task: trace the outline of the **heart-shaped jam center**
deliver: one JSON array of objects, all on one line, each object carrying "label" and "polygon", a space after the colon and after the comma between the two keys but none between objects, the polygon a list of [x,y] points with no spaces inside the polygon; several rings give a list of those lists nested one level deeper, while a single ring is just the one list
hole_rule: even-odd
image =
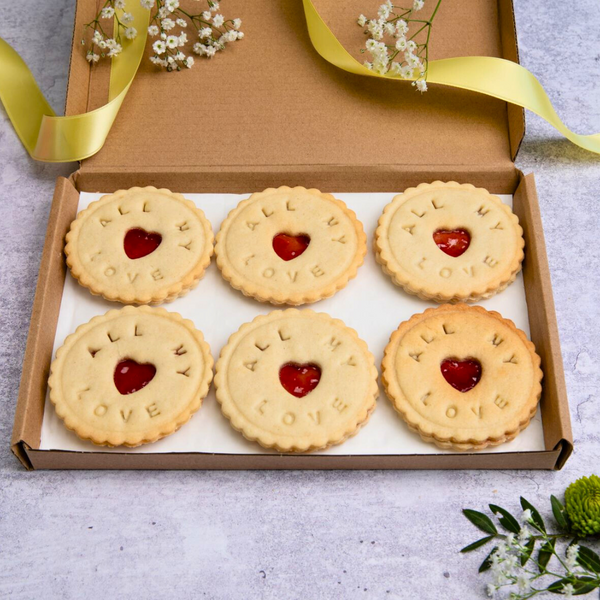
[{"label": "heart-shaped jam center", "polygon": [[141,364],[131,359],[124,359],[117,364],[114,374],[114,383],[121,395],[131,394],[140,390],[146,386],[154,377],[156,373],[156,369],[154,365],[150,364]]},{"label": "heart-shaped jam center", "polygon": [[148,232],[141,228],[132,228],[126,234],[124,240],[124,250],[129,259],[136,259],[144,257],[155,251],[162,242],[162,236],[158,233],[152,232]]},{"label": "heart-shaped jam center", "polygon": [[459,257],[468,249],[471,239],[469,232],[463,229],[456,229],[454,230],[439,230],[433,233],[433,238],[438,248],[451,257]]},{"label": "heart-shaped jam center", "polygon": [[474,359],[459,360],[451,358],[444,360],[441,364],[441,372],[447,382],[454,388],[461,392],[467,392],[475,387],[481,379],[482,369],[480,362]]},{"label": "heart-shaped jam center", "polygon": [[278,256],[285,261],[289,261],[301,256],[308,247],[310,243],[310,237],[304,234],[296,235],[291,235],[283,233],[278,233],[273,239],[273,249]]},{"label": "heart-shaped jam center", "polygon": [[321,376],[321,370],[319,366],[314,364],[303,364],[289,363],[284,365],[280,368],[279,375],[280,382],[286,391],[298,398],[304,397],[316,388],[319,383]]}]

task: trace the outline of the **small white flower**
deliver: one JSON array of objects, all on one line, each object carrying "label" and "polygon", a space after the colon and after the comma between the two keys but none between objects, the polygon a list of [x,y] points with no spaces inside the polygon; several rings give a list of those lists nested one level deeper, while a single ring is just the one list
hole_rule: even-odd
[{"label": "small white flower", "polygon": [[178,47],[179,45],[179,39],[177,36],[171,35],[172,36],[168,36],[166,40],[166,44],[167,48],[173,49]]},{"label": "small white flower", "polygon": [[86,59],[91,63],[95,63],[99,61],[100,57],[99,55],[92,52],[88,52],[87,56],[86,54]]},{"label": "small white flower", "polygon": [[121,10],[125,9],[125,0],[115,0],[114,3],[114,8],[117,9],[121,9]]},{"label": "small white flower", "polygon": [[210,10],[214,12],[216,12],[218,9],[219,11],[219,2],[215,1],[209,1]]},{"label": "small white flower", "polygon": [[408,52],[413,53],[416,51],[417,47],[416,43],[413,41],[411,40],[407,42],[407,48]]},{"label": "small white flower", "polygon": [[161,40],[158,40],[154,42],[152,47],[153,47],[154,52],[159,55],[164,53],[166,50],[166,46],[165,42]]},{"label": "small white flower", "polygon": [[357,21],[358,25],[362,27],[363,27],[366,25],[367,21],[367,17],[363,14],[362,14],[358,17]]},{"label": "small white flower", "polygon": [[133,23],[134,19],[133,15],[127,12],[122,15],[121,20],[124,25],[129,25],[129,24]]},{"label": "small white flower", "polygon": [[165,31],[169,31],[175,27],[175,23],[172,19],[168,18],[166,18],[161,21],[162,30],[163,28]]},{"label": "small white flower", "polygon": [[405,37],[401,37],[399,38],[398,38],[395,45],[396,49],[402,52],[406,51],[407,47],[407,41]]},{"label": "small white flower", "polygon": [[392,62],[392,64],[390,68],[390,73],[393,75],[401,76],[402,72],[402,70],[401,63],[397,62]]},{"label": "small white flower", "polygon": [[206,46],[200,43],[195,43],[192,48],[193,52],[199,55],[204,55]]},{"label": "small white flower", "polygon": [[180,51],[179,50],[175,56],[175,59],[179,61],[184,61],[186,57],[185,54]]},{"label": "small white flower", "polygon": [[488,597],[493,598],[495,594],[497,587],[492,584],[488,584],[486,587],[486,592],[488,596]]},{"label": "small white flower", "polygon": [[569,583],[562,586],[562,592],[565,598],[572,598],[574,592],[574,588],[572,584]]},{"label": "small white flower", "polygon": [[212,15],[210,11],[204,11],[201,15],[204,21],[210,21],[212,17]]},{"label": "small white flower", "polygon": [[174,12],[179,6],[179,0],[166,0],[165,5],[165,6],[170,13]]},{"label": "small white flower", "polygon": [[406,65],[402,67],[402,69],[401,76],[405,79],[412,79],[414,75],[414,71],[410,66]]},{"label": "small white flower", "polygon": [[226,38],[228,42],[232,42],[237,40],[238,35],[238,33],[239,32],[230,30],[225,35]]},{"label": "small white flower", "polygon": [[531,585],[531,582],[529,578],[528,578],[526,574],[521,574],[517,576],[516,584],[520,592],[526,592],[530,589]]},{"label": "small white flower", "polygon": [[101,18],[104,18],[109,19],[113,17],[115,13],[114,9],[111,7],[106,7],[101,10]]},{"label": "small white flower", "polygon": [[237,39],[240,40],[244,37],[244,33],[242,31],[238,31],[237,34]]},{"label": "small white flower", "polygon": [[224,18],[223,15],[219,14],[215,14],[213,18],[213,23],[215,27],[220,27],[222,26],[224,22]]},{"label": "small white flower", "polygon": [[579,546],[577,544],[573,544],[567,548],[565,564],[570,571],[574,569],[577,565],[577,559],[579,550]]},{"label": "small white flower", "polygon": [[151,36],[155,36],[159,34],[159,28],[155,25],[150,25],[148,28],[148,34]]},{"label": "small white flower", "polygon": [[164,6],[160,8],[157,13],[159,18],[162,19],[167,18],[169,15],[170,14],[166,7],[165,8]]},{"label": "small white flower", "polygon": [[371,70],[373,69],[373,65],[372,63],[368,61],[364,61],[363,65],[368,69]]},{"label": "small white flower", "polygon": [[531,534],[527,525],[524,525],[520,530],[518,536],[519,541],[521,544],[525,544],[528,540],[531,535]]},{"label": "small white flower", "polygon": [[389,35],[394,35],[395,31],[395,27],[393,23],[386,23],[386,25],[384,27],[385,32]]},{"label": "small white flower", "polygon": [[396,26],[396,30],[399,35],[405,36],[408,31],[408,25],[406,21],[401,19],[397,21]]},{"label": "small white flower", "polygon": [[94,33],[92,40],[92,42],[96,45],[98,45],[103,39],[103,37],[101,33],[97,30]]},{"label": "small white flower", "polygon": [[424,4],[424,0],[414,0],[413,6],[413,10],[415,11],[419,11],[423,8]]},{"label": "small white flower", "polygon": [[179,46],[183,46],[187,41],[187,35],[185,32],[181,32],[178,38],[179,44]]},{"label": "small white flower", "polygon": [[532,514],[530,509],[525,509],[522,513],[521,517],[523,521],[527,522],[531,522],[532,520]]},{"label": "small white flower", "polygon": [[176,21],[177,25],[178,25],[183,28],[185,28],[187,27],[187,23],[184,19],[180,18],[179,17]]},{"label": "small white flower", "polygon": [[122,50],[122,45],[118,44],[115,43],[110,49],[107,56],[112,57],[117,56]]},{"label": "small white flower", "polygon": [[232,24],[234,29],[239,30],[242,24],[242,20],[238,18],[237,18],[233,20]]},{"label": "small white flower", "polygon": [[514,545],[515,541],[515,534],[511,532],[507,534],[506,538],[506,542],[509,547]]},{"label": "small white flower", "polygon": [[155,4],[155,0],[140,0],[143,8],[149,9],[153,8]]},{"label": "small white flower", "polygon": [[210,27],[206,27],[201,29],[198,31],[199,38],[202,39],[211,37],[212,33],[212,29]]},{"label": "small white flower", "polygon": [[164,41],[165,41],[167,37],[166,33],[162,32],[160,35],[160,39]]},{"label": "small white flower", "polygon": [[100,49],[105,49],[107,46],[107,44],[105,40],[100,40],[97,44]]},{"label": "small white flower", "polygon": [[385,20],[389,18],[390,14],[390,9],[388,5],[387,4],[383,4],[378,8],[378,13],[379,17]]},{"label": "small white flower", "polygon": [[137,35],[137,30],[133,27],[128,27],[125,31],[124,33],[126,38],[131,40],[135,38]]},{"label": "small white flower", "polygon": [[208,58],[212,58],[216,53],[217,50],[216,49],[214,46],[210,46],[206,48],[205,54]]},{"label": "small white flower", "polygon": [[185,60],[185,65],[187,68],[191,68],[194,64],[194,59],[192,56],[188,56]]}]

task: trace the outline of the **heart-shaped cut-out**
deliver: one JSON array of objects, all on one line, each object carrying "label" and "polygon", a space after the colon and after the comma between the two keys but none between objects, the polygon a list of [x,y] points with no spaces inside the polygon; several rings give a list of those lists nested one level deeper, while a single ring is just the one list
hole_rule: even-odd
[{"label": "heart-shaped cut-out", "polygon": [[275,253],[285,261],[289,261],[301,256],[308,247],[310,243],[310,237],[304,234],[296,235],[291,235],[283,233],[279,233],[274,237],[272,242]]},{"label": "heart-shaped cut-out", "polygon": [[152,232],[148,232],[141,228],[135,228],[128,230],[124,238],[124,250],[129,259],[138,259],[146,256],[155,251],[162,242],[162,236],[158,233]]},{"label": "heart-shaped cut-out", "polygon": [[441,372],[445,379],[452,387],[461,392],[467,392],[475,387],[481,379],[482,369],[480,362],[475,359],[458,360],[453,358],[443,360],[441,364]]},{"label": "heart-shaped cut-out", "polygon": [[287,363],[280,368],[279,375],[280,382],[286,391],[298,398],[304,397],[316,388],[319,383],[321,376],[321,370],[319,366],[311,363],[305,364]]},{"label": "heart-shaped cut-out", "polygon": [[141,364],[132,359],[124,359],[117,364],[114,374],[114,383],[121,395],[125,395],[134,393],[142,389],[153,379],[156,373],[156,369],[154,365],[150,364]]},{"label": "heart-shaped cut-out", "polygon": [[452,257],[459,257],[468,249],[471,239],[469,232],[463,229],[457,229],[453,230],[439,230],[433,233],[433,237],[434,241],[440,250]]}]

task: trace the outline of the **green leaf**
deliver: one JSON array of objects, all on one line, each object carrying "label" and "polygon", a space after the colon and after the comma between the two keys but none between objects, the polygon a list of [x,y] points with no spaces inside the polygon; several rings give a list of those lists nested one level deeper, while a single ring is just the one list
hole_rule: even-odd
[{"label": "green leaf", "polygon": [[494,524],[487,515],[477,511],[469,509],[463,509],[463,513],[468,520],[478,528],[482,531],[489,534],[496,535],[498,532]]},{"label": "green leaf", "polygon": [[506,510],[496,505],[490,504],[489,507],[491,511],[495,514],[500,514],[503,516],[499,520],[500,523],[504,528],[513,533],[518,534],[520,530],[520,526],[517,520]]},{"label": "green leaf", "polygon": [[520,562],[521,566],[525,566],[532,554],[535,546],[536,541],[532,536],[529,540],[525,547],[524,551],[521,555]]},{"label": "green leaf", "polygon": [[590,571],[600,574],[600,557],[592,550],[584,546],[579,546],[579,549],[577,557],[577,563],[584,568]]},{"label": "green leaf", "polygon": [[480,539],[465,547],[460,550],[461,553],[466,553],[474,550],[486,544],[490,541],[495,538],[495,535],[491,535]]},{"label": "green leaf", "polygon": [[490,569],[492,564],[492,556],[497,549],[497,547],[494,547],[482,563],[479,568],[478,571],[480,573],[484,572]]},{"label": "green leaf", "polygon": [[535,507],[528,502],[525,498],[521,497],[520,500],[523,510],[529,509],[531,511],[532,515],[533,526],[541,532],[545,533],[546,531],[545,525],[543,520],[540,514]]},{"label": "green leaf", "polygon": [[565,513],[565,508],[559,500],[553,495],[551,495],[551,500],[552,510],[556,521],[559,527],[564,530],[568,530],[569,527]]},{"label": "green leaf", "polygon": [[538,554],[538,560],[540,572],[544,572],[553,554],[556,541],[555,538],[544,543],[541,547]]},{"label": "green leaf", "polygon": [[557,594],[562,594],[563,587],[567,584],[572,583],[574,590],[574,595],[585,595],[598,588],[599,586],[598,580],[594,578],[585,576],[578,576],[580,577],[569,578],[565,578],[555,581],[546,588],[546,591]]}]

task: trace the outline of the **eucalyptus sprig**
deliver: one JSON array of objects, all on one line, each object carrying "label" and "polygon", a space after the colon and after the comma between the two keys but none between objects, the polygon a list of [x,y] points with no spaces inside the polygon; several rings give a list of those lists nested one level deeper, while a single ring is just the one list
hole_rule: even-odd
[{"label": "eucalyptus sprig", "polygon": [[416,14],[424,8],[425,0],[413,0],[412,7],[403,7],[395,5],[389,0],[379,6],[377,18],[371,19],[361,14],[357,20],[358,25],[364,28],[364,33],[370,36],[360,53],[371,53],[371,58],[363,63],[367,68],[381,74],[391,74],[409,80],[414,78],[413,85],[421,92],[426,92],[429,60],[429,45],[433,21],[441,4],[441,0],[437,0],[429,18],[419,18]]},{"label": "eucalyptus sprig", "polygon": [[492,519],[484,513],[470,509],[463,509],[465,518],[487,535],[463,548],[460,552],[467,553],[490,544],[494,545],[479,567],[479,573],[490,571],[494,580],[485,587],[490,597],[504,596],[514,600],[525,600],[544,593],[560,594],[566,598],[587,594],[600,588],[600,556],[592,549],[581,544],[582,539],[600,534],[600,478],[593,475],[589,478],[581,478],[569,486],[565,493],[566,506],[555,496],[550,497],[552,511],[558,531],[551,533],[538,510],[524,498],[520,498],[522,512],[519,520],[505,509],[494,504],[489,504],[489,509],[498,522],[500,531]]}]

